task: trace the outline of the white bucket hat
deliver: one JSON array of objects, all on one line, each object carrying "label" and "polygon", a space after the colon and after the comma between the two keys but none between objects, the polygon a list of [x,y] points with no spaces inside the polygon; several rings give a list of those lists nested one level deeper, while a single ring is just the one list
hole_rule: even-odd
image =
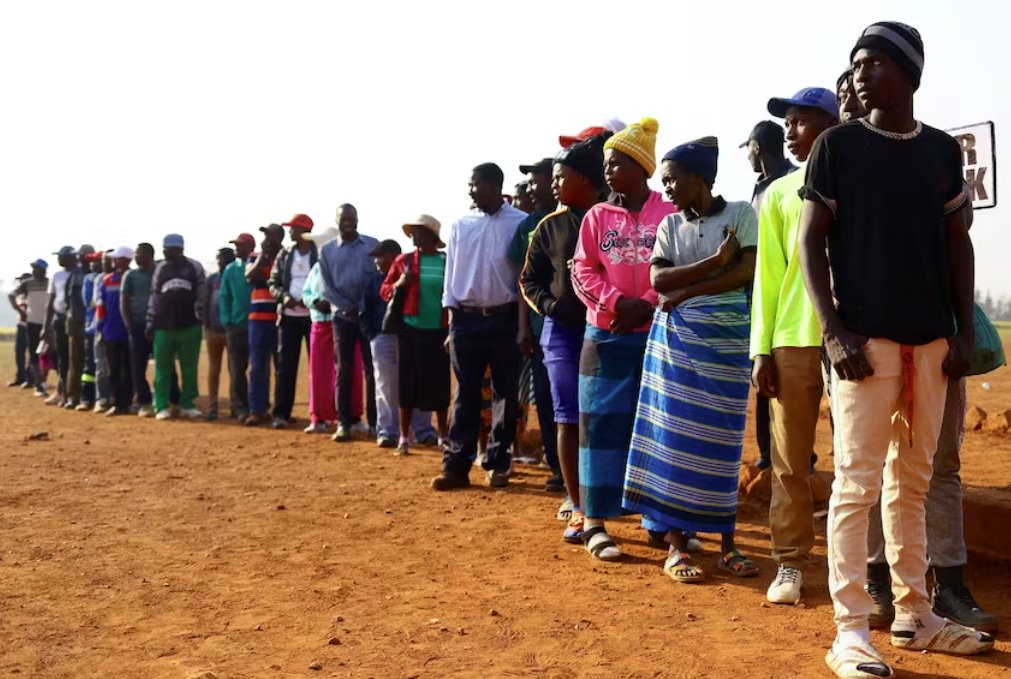
[{"label": "white bucket hat", "polygon": [[437,219],[430,215],[426,214],[420,214],[416,219],[404,223],[402,228],[405,234],[410,237],[413,236],[413,227],[423,227],[434,233],[438,241],[437,247],[441,248],[446,247],[440,237],[441,224]]}]

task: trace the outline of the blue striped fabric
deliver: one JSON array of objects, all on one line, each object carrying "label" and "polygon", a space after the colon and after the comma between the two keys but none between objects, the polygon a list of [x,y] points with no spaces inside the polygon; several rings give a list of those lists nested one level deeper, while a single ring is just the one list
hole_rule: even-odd
[{"label": "blue striped fabric", "polygon": [[581,506],[586,516],[593,518],[608,518],[623,514],[621,504],[623,484],[647,336],[645,332],[620,336],[588,325],[585,333],[579,368],[579,401],[580,417],[579,440],[579,467]]},{"label": "blue striped fabric", "polygon": [[650,530],[676,530],[721,533],[734,531],[737,503],[738,482],[751,369],[749,354],[750,314],[744,291],[733,292],[691,299],[668,313],[657,310],[649,338],[624,485],[623,506],[629,512],[643,513],[643,525]]}]

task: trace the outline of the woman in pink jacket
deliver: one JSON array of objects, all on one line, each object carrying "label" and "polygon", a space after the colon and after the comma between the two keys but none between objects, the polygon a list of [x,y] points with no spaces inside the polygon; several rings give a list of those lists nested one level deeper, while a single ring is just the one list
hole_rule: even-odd
[{"label": "woman in pink jacket", "polygon": [[581,419],[579,450],[580,494],[584,519],[583,541],[590,554],[602,560],[614,560],[622,555],[604,528],[604,519],[621,515],[622,492],[646,342],[657,297],[650,284],[650,260],[659,222],[678,209],[649,188],[647,181],[656,169],[655,146],[658,122],[651,118],[645,118],[611,137],[605,144],[604,161],[605,179],[613,195],[607,202],[592,206],[583,219],[572,266],[572,276],[575,292],[588,308],[587,325],[580,361],[579,400]]}]

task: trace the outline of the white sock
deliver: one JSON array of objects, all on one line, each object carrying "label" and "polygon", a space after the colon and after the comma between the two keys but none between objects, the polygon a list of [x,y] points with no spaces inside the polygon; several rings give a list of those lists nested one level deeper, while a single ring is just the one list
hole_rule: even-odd
[{"label": "white sock", "polygon": [[870,645],[870,634],[869,627],[857,629],[838,630],[833,646],[837,653],[841,652],[843,648],[854,646],[859,646]]},{"label": "white sock", "polygon": [[891,628],[891,632],[914,632],[915,638],[931,638],[945,626],[945,620],[930,611],[926,611],[920,614],[897,612]]}]

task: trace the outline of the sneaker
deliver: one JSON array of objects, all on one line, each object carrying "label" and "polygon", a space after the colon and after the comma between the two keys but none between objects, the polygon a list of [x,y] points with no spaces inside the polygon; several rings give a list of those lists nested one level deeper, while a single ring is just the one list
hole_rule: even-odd
[{"label": "sneaker", "polygon": [[320,422],[315,423],[310,423],[303,431],[308,434],[324,434],[328,433],[329,429],[326,423]]},{"label": "sneaker", "polygon": [[107,411],[110,407],[109,403],[100,401],[95,404],[93,411],[95,413],[102,413]]},{"label": "sneaker", "polygon": [[371,430],[369,426],[366,422],[360,421],[351,426],[351,433],[370,434]]},{"label": "sneaker", "polygon": [[490,488],[503,488],[507,486],[509,481],[509,476],[507,472],[492,470],[487,473]]},{"label": "sneaker", "polygon": [[435,446],[439,445],[439,438],[434,434],[430,434],[416,439],[416,444],[423,446]]},{"label": "sneaker", "polygon": [[243,422],[244,426],[258,426],[266,422],[267,419],[265,415],[260,414],[256,413],[252,413],[247,415]]},{"label": "sneaker", "polygon": [[351,428],[343,424],[340,424],[331,438],[335,442],[350,442],[352,439]]},{"label": "sneaker", "polygon": [[231,418],[237,422],[242,423],[250,413],[246,410],[241,409],[231,412]]},{"label": "sneaker", "polygon": [[130,413],[136,415],[140,413],[141,407],[139,404],[135,403],[131,403],[129,411]]},{"label": "sneaker", "polygon": [[211,409],[206,416],[206,420],[212,422],[218,420],[218,411],[215,409]]},{"label": "sneaker", "polygon": [[553,471],[552,475],[547,480],[545,484],[545,492],[565,492],[565,483],[559,471]]},{"label": "sneaker", "polygon": [[120,415],[125,415],[128,413],[115,407],[111,407],[104,411],[104,417],[114,417]]},{"label": "sneaker", "polygon": [[999,616],[987,612],[980,607],[967,587],[963,585],[952,586],[939,584],[934,587],[932,594],[932,606],[935,614],[959,624],[983,632],[993,632],[997,630],[999,625]]},{"label": "sneaker", "polygon": [[172,414],[171,410],[167,409],[163,409],[155,414],[155,419],[161,421],[168,420],[172,418]]},{"label": "sneaker", "polygon": [[890,627],[895,618],[894,597],[892,591],[888,564],[869,564],[867,568],[867,582],[865,588],[873,600],[873,607],[868,619],[870,627],[874,629],[886,629]]},{"label": "sneaker", "polygon": [[[945,621],[944,626],[931,637],[917,636],[916,631],[904,630],[892,630],[891,637],[892,646],[909,650],[945,653],[955,655],[974,655],[987,652],[994,647],[994,638],[990,635],[950,621]],[[922,624],[918,618],[914,621],[919,628]]]},{"label": "sneaker", "polygon": [[153,406],[149,405],[141,405],[137,412],[138,417],[143,418],[149,418],[155,416],[155,412]]},{"label": "sneaker", "polygon": [[63,401],[62,397],[58,394],[53,394],[44,401],[44,404],[48,406],[56,406],[58,407],[62,405]]},{"label": "sneaker", "polygon": [[77,405],[74,409],[75,411],[80,412],[91,412],[95,406],[91,402],[84,401]]},{"label": "sneaker", "polygon": [[180,409],[179,413],[181,417],[188,419],[203,419],[204,415],[199,409],[193,408],[188,409]]},{"label": "sneaker", "polygon": [[397,447],[397,441],[393,437],[387,436],[381,436],[377,438],[377,447],[387,449],[392,449]]},{"label": "sneaker", "polygon": [[39,397],[48,397],[48,392],[43,388],[36,387],[34,394],[34,396]]},{"label": "sneaker", "polygon": [[455,474],[444,471],[442,474],[432,479],[431,484],[432,489],[438,491],[444,491],[466,487],[470,486],[469,476],[464,474]]},{"label": "sneaker", "polygon": [[66,400],[61,407],[68,410],[76,410],[80,404],[80,402],[76,400]]},{"label": "sneaker", "polygon": [[286,429],[287,425],[287,421],[286,418],[278,417],[273,417],[271,423],[271,427],[276,430]]},{"label": "sneaker", "polygon": [[7,387],[20,387],[21,385],[21,381],[16,379],[7,383]]},{"label": "sneaker", "polygon": [[800,602],[803,579],[802,572],[796,568],[781,564],[776,577],[769,587],[767,593],[767,599],[770,603],[779,604],[795,605]]},{"label": "sneaker", "polygon": [[393,453],[396,456],[401,457],[406,456],[410,454],[409,447],[409,442],[401,440],[396,446]]}]

